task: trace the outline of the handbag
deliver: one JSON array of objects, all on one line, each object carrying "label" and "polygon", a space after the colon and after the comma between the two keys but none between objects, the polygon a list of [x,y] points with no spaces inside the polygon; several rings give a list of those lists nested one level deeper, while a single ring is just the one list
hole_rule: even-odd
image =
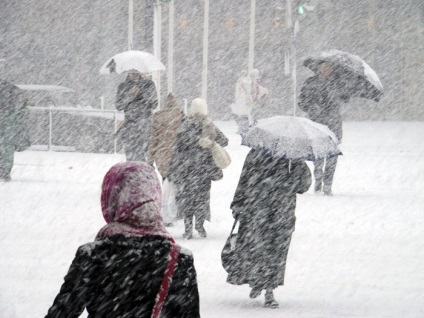
[{"label": "handbag", "polygon": [[238,260],[237,259],[236,255],[237,233],[233,233],[235,228],[238,221],[238,219],[235,219],[232,229],[228,238],[222,250],[221,255],[221,260],[223,268],[229,273],[231,272]]},{"label": "handbag", "polygon": [[211,151],[213,159],[217,167],[221,168],[219,169],[224,169],[228,167],[231,163],[231,158],[226,150],[221,146],[218,143],[214,142],[211,148]]},{"label": "handbag", "polygon": [[162,206],[162,214],[164,221],[164,223],[170,223],[174,222],[177,218],[176,192],[174,182],[170,181],[169,181],[167,177],[163,183],[162,189],[163,187]]},{"label": "handbag", "polygon": [[159,317],[169,290],[170,285],[172,281],[173,276],[178,259],[179,254],[179,250],[173,239],[171,237],[171,249],[169,255],[169,261],[162,280],[158,295],[156,297],[156,301],[154,305],[152,313],[151,318],[157,318]]}]

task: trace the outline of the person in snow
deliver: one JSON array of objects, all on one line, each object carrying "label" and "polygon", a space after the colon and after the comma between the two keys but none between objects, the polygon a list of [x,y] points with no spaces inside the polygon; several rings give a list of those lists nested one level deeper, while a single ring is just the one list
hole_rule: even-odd
[{"label": "person in snow", "polygon": [[21,151],[30,146],[28,127],[27,126],[28,110],[25,104],[21,89],[14,85],[4,80],[0,80],[0,181],[11,182],[11,173],[14,163],[14,155],[15,151]]},{"label": "person in snow", "polygon": [[124,123],[117,133],[119,139],[123,142],[127,161],[145,161],[150,134],[153,111],[158,105],[156,88],[154,82],[148,78],[146,74],[143,74],[136,71],[129,71],[126,80],[119,85],[115,104],[117,110],[124,111],[125,117]]},{"label": "person in snow", "polygon": [[275,158],[259,150],[252,149],[246,157],[239,181],[231,207],[234,218],[239,221],[239,226],[233,258],[238,260],[228,271],[227,283],[238,285],[247,284],[251,287],[250,298],[257,298],[265,289],[265,307],[278,308],[278,302],[274,299],[273,290],[284,283],[286,261],[292,234],[295,228],[295,220],[296,194],[301,194],[307,191],[311,184],[311,173],[305,162],[301,160],[289,160]]},{"label": "person in snow", "polygon": [[[173,153],[174,152],[177,133],[184,119],[184,113],[178,105],[175,95],[171,92],[167,96],[162,110],[155,113],[154,112],[149,145],[147,155],[147,162],[152,165],[156,162],[156,166],[164,181],[165,181],[167,177]],[[175,218],[177,213],[171,213],[167,209],[163,209],[163,215],[166,226],[171,226]],[[164,182],[164,187],[169,186],[174,186],[168,183]]]},{"label": "person in snow", "polygon": [[236,116],[236,122],[238,126],[238,132],[241,133],[248,129],[249,125],[252,121],[252,109],[253,105],[252,94],[252,79],[248,76],[246,71],[242,71],[241,75],[237,80],[235,88],[235,102],[230,105],[232,113]]},{"label": "person in snow", "polygon": [[223,176],[222,170],[215,165],[210,149],[215,142],[224,147],[228,144],[228,140],[225,136],[213,123],[207,116],[207,105],[205,100],[197,98],[192,101],[191,108],[191,112],[184,122],[177,136],[176,145],[170,169],[168,176],[170,180],[176,184],[177,193],[176,200],[179,214],[180,212],[184,219],[185,231],[182,238],[191,239],[193,235],[193,217],[195,217],[195,228],[201,237],[206,237],[207,235],[204,225],[205,220],[210,220],[210,197],[211,181],[221,180]]},{"label": "person in snow", "polygon": [[235,102],[230,105],[232,113],[236,116],[236,122],[239,128],[237,132],[242,133],[247,130],[250,125],[254,124],[255,120],[253,112],[259,101],[268,93],[267,89],[260,85],[259,70],[253,69],[250,74],[250,76],[248,76],[246,71],[242,71],[241,75],[236,82],[235,93]]},{"label": "person in snow", "polygon": [[[45,318],[53,318],[78,317],[86,309],[90,317],[159,317],[184,317],[188,318],[199,317],[199,300],[196,273],[191,252],[177,245],[163,225],[160,213],[161,201],[161,193],[160,184],[155,171],[149,164],[141,162],[124,162],[112,166],[105,176],[102,184],[101,203],[103,216],[107,223],[98,233],[94,242],[79,247],[59,293]],[[170,268],[171,260],[175,260],[173,273]],[[167,288],[163,286],[170,283]]]},{"label": "person in snow", "polygon": [[175,144],[178,131],[184,119],[184,113],[178,105],[175,95],[171,91],[166,98],[163,108],[154,114],[147,156],[147,161],[151,164],[156,163],[157,168],[163,179],[167,178],[171,160],[175,148]]},{"label": "person in snow", "polygon": [[[318,71],[316,75],[307,79],[302,87],[299,100],[299,108],[305,112],[312,121],[326,125],[335,134],[340,144],[342,140],[342,103],[349,101],[349,95],[343,92],[344,85],[341,79],[333,65],[327,62],[321,62],[318,66]],[[314,173],[315,183],[314,188],[315,192],[319,192],[323,191],[324,195],[332,196],[332,187],[338,156],[334,156],[323,159],[316,160],[314,163]]]}]

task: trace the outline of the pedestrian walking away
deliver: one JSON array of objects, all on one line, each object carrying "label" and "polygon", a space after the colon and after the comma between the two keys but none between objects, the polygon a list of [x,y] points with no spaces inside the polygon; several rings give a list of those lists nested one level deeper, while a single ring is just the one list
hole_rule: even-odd
[{"label": "pedestrian walking away", "polygon": [[168,176],[169,180],[175,183],[177,192],[176,199],[178,211],[184,219],[185,230],[183,237],[189,239],[193,238],[193,218],[195,218],[195,228],[201,237],[206,237],[207,235],[204,225],[205,220],[210,220],[210,197],[211,181],[216,181],[223,178],[223,172],[215,163],[212,156],[211,148],[215,142],[224,147],[228,145],[228,139],[213,123],[207,116],[207,105],[205,100],[197,98],[192,101],[190,114],[183,123],[177,137],[176,145],[170,169]]},{"label": "pedestrian walking away", "polygon": [[[178,105],[175,95],[171,91],[168,95],[161,110],[154,113],[150,138],[147,155],[147,162],[152,165],[156,162],[156,166],[164,181],[165,192],[171,188],[175,187],[175,185],[167,180],[166,181],[175,145],[177,134],[184,119],[184,114],[182,110]],[[169,211],[170,207],[175,207],[177,206],[167,204],[168,202],[163,202],[163,209],[162,209],[165,225],[170,226],[176,219],[177,211]],[[164,201],[168,201],[173,199],[167,195],[163,197]]]},{"label": "pedestrian walking away", "polygon": [[98,233],[94,242],[88,243],[79,247],[59,293],[48,311],[46,318],[55,317],[79,317],[86,308],[89,317],[177,317],[194,318],[199,317],[199,300],[196,273],[191,252],[177,245],[165,228],[160,214],[161,202],[161,193],[160,184],[155,171],[149,164],[141,162],[126,162],[113,165],[105,176],[102,185],[101,202],[103,216],[107,223]]},{"label": "pedestrian walking away", "polygon": [[306,192],[311,184],[311,174],[309,168],[303,160],[291,160],[275,158],[263,151],[252,149],[246,157],[237,188],[231,206],[233,217],[239,221],[239,227],[236,240],[232,266],[227,269],[228,274],[227,283],[238,285],[247,284],[252,288],[249,297],[254,298],[258,297],[265,289],[265,307],[275,308],[280,306],[274,297],[273,290],[284,283],[285,270],[287,257],[292,235],[295,228],[295,219],[296,195]]},{"label": "pedestrian walking away", "polygon": [[117,139],[124,144],[126,159],[128,161],[146,161],[146,156],[151,127],[153,110],[158,106],[156,87],[154,83],[146,74],[135,71],[129,71],[126,80],[119,85],[115,104],[117,110],[124,111],[125,117],[124,123],[119,129],[117,133]]},{"label": "pedestrian walking away", "polygon": [[26,149],[30,146],[29,133],[27,123],[29,114],[21,91],[18,87],[6,81],[0,79],[0,181],[11,182],[11,173],[14,163],[14,155],[15,151],[22,151]]}]

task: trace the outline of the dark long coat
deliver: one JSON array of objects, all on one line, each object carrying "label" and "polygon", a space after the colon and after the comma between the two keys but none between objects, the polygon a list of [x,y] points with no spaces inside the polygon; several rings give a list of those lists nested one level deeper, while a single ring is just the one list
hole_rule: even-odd
[{"label": "dark long coat", "polygon": [[304,161],[292,161],[281,159],[276,159],[259,151],[251,150],[246,158],[231,207],[233,213],[240,221],[235,252],[239,261],[229,272],[227,281],[232,284],[248,284],[252,287],[263,289],[269,288],[274,289],[279,285],[283,285],[284,281],[285,267],[287,255],[292,233],[295,226],[295,219],[296,195],[306,192],[311,184],[311,172]]},{"label": "dark long coat", "polygon": [[144,161],[146,155],[148,143],[150,135],[153,111],[158,105],[156,88],[154,82],[148,79],[142,79],[134,81],[128,78],[118,86],[115,106],[117,110],[124,111],[125,117],[124,123],[117,133],[118,140],[122,142],[125,146],[125,151],[128,161]]},{"label": "dark long coat", "polygon": [[302,87],[298,104],[300,109],[307,113],[309,118],[313,121],[326,125],[329,129],[333,131],[340,142],[341,142],[343,133],[342,130],[342,103],[349,101],[349,96],[343,90],[343,83],[341,83],[336,75],[328,79],[322,79],[317,75],[307,79]]},{"label": "dark long coat", "polygon": [[205,115],[195,114],[186,118],[177,136],[176,144],[169,174],[169,179],[177,185],[177,201],[179,217],[186,215],[204,216],[206,220],[210,220],[210,197],[211,181],[222,178],[222,170],[215,166],[210,149],[201,147],[198,142],[202,138],[209,138],[224,147],[228,145],[228,139]]},{"label": "dark long coat", "polygon": [[0,179],[10,176],[10,172],[12,169],[14,162],[14,151],[21,151],[30,146],[27,124],[28,110],[25,105],[22,92],[18,87],[4,80],[0,80]]},{"label": "dark long coat", "polygon": [[[117,235],[81,246],[78,250],[60,291],[45,318],[64,318],[79,317],[85,307],[91,318],[105,317],[109,318],[126,317],[151,317],[152,311],[167,264],[171,245],[168,239],[157,236],[135,237],[126,237],[122,235]],[[196,275],[192,255],[180,249],[180,253],[170,288],[161,313],[161,317],[179,317],[194,318],[199,317],[199,299]]]}]

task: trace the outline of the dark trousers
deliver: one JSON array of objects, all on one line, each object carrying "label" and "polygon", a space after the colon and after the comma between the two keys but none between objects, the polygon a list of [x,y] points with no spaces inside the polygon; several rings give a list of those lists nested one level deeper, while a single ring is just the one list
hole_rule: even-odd
[{"label": "dark trousers", "polygon": [[322,182],[324,185],[324,187],[327,187],[331,189],[333,181],[334,174],[336,169],[338,157],[334,155],[334,157],[327,158],[325,159],[321,159],[314,161],[314,173],[315,183],[321,184]]}]

